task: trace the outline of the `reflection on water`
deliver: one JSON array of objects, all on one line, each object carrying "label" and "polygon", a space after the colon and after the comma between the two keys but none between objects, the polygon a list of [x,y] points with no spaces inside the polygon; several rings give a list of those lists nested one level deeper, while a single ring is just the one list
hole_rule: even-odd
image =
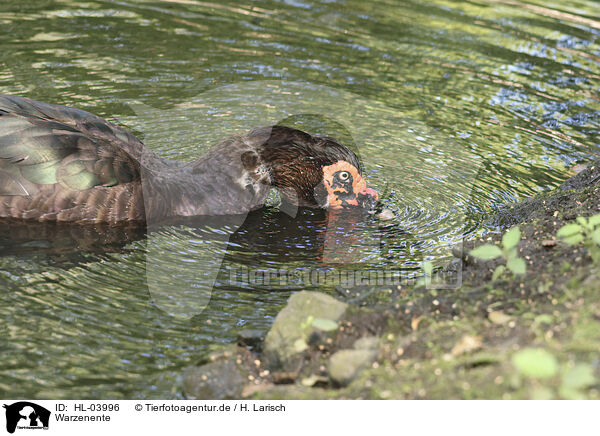
[{"label": "reflection on water", "polygon": [[[316,269],[335,272],[347,268],[399,268],[413,274],[423,259],[447,262],[448,248],[464,234],[481,231],[481,219],[500,205],[557,185],[569,175],[569,168],[598,154],[600,123],[600,23],[595,2],[583,0],[571,3],[506,0],[479,3],[456,1],[291,2],[266,0],[254,2],[150,1],[41,1],[0,3],[0,92],[84,108],[133,129],[160,155],[190,161],[223,137],[259,126],[278,122],[340,139],[357,150],[366,168],[368,182],[383,193],[384,204],[395,212],[395,219],[382,223],[371,216],[340,218],[317,210],[280,211],[272,201],[266,209],[249,214],[242,224],[185,222],[147,229],[0,224],[0,294],[1,334],[0,393],[5,396],[93,398],[178,397],[177,380],[181,367],[203,355],[211,344],[231,341],[242,327],[266,329],[291,292],[305,286],[301,281],[284,284],[230,283],[230,270],[247,265],[258,271]],[[193,289],[207,270],[215,285],[206,309],[192,317],[170,316],[153,297],[152,283],[168,282],[180,289]],[[182,300],[164,301],[176,309]]]}]

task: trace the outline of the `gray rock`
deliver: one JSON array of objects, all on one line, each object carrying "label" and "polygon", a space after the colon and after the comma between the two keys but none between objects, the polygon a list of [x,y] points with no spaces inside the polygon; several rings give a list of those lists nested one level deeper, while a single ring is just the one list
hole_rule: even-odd
[{"label": "gray rock", "polygon": [[310,316],[317,318],[338,321],[347,309],[348,305],[335,299],[328,295],[316,292],[301,291],[291,296],[286,307],[276,317],[272,327],[266,337],[264,345],[264,355],[268,365],[272,370],[289,371],[296,371],[301,364],[303,353],[296,350],[295,344],[298,339],[306,339],[307,332],[303,331],[301,325]]},{"label": "gray rock", "polygon": [[236,364],[234,360],[225,360],[209,363],[204,365],[189,368],[184,375],[184,391],[187,398],[194,399],[204,399],[208,400],[225,399],[240,399],[244,387],[248,382],[247,376]]},{"label": "gray rock", "polygon": [[341,350],[332,355],[329,360],[328,368],[329,378],[339,385],[344,386],[348,384],[364,369],[368,367],[371,363],[375,361],[378,352],[374,350],[356,349],[350,350]]},{"label": "gray rock", "polygon": [[378,350],[380,338],[376,336],[367,336],[357,339],[354,344],[352,348],[359,350]]}]

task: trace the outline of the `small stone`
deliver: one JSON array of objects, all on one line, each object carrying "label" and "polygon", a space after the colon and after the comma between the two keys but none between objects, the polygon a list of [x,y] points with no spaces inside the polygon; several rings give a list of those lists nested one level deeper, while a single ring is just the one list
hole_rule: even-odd
[{"label": "small stone", "polygon": [[490,313],[489,312],[488,317],[491,322],[495,324],[504,324],[508,323],[511,319],[512,318],[504,313],[505,312],[499,311],[494,311]]},{"label": "small stone", "polygon": [[301,383],[303,386],[310,387],[314,386],[317,383],[325,383],[328,381],[326,377],[321,376],[313,374],[301,380]]},{"label": "small stone", "polygon": [[294,382],[298,376],[298,372],[296,371],[291,371],[289,372],[276,372],[272,374],[272,379],[274,384],[289,384],[294,383]]},{"label": "small stone", "polygon": [[375,360],[377,353],[372,350],[341,350],[330,356],[328,367],[328,372],[331,379],[339,385],[344,386],[348,384],[364,369],[371,365]]},{"label": "small stone", "polygon": [[542,242],[542,246],[545,248],[551,248],[555,246],[556,246],[557,242],[556,240],[543,240]]},{"label": "small stone", "polygon": [[454,356],[456,356],[476,350],[482,347],[482,343],[481,336],[464,335],[454,346],[450,353]]},{"label": "small stone", "polygon": [[411,321],[411,327],[413,331],[416,331],[418,328],[418,326],[421,321],[422,317],[413,317]]},{"label": "small stone", "polygon": [[380,338],[375,336],[366,336],[368,337],[363,337],[356,340],[353,346],[354,349],[370,350],[374,350],[378,349]]},{"label": "small stone", "polygon": [[235,399],[240,398],[248,376],[241,371],[233,360],[212,362],[201,366],[189,368],[184,375],[184,391],[186,396],[191,399],[204,399],[208,400],[225,399]]},{"label": "small stone", "polygon": [[382,211],[376,214],[375,217],[381,221],[385,221],[393,219],[395,216],[393,212],[389,209],[385,207]]}]

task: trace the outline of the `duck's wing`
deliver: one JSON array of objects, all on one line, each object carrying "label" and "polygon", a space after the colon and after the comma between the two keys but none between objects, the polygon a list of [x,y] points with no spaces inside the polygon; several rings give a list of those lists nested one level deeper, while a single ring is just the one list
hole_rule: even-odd
[{"label": "duck's wing", "polygon": [[52,221],[81,221],[114,222],[128,220],[143,220],[144,214],[140,183],[140,159],[150,153],[138,139],[126,130],[116,126],[93,114],[77,109],[37,102],[26,98],[11,96],[0,96],[0,217],[8,217]]}]

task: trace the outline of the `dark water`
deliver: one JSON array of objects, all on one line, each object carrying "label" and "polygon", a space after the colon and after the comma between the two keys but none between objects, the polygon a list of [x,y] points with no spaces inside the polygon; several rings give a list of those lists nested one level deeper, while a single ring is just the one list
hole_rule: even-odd
[{"label": "dark water", "polygon": [[[125,398],[179,397],[178,378],[182,367],[204,355],[211,344],[233,341],[240,328],[266,329],[293,289],[315,287],[302,279],[304,273],[396,269],[413,275],[424,258],[441,267],[449,260],[448,248],[464,235],[482,231],[483,218],[500,205],[558,185],[574,165],[598,154],[600,142],[600,8],[596,2],[442,1],[433,2],[355,1],[334,2],[272,1],[211,3],[198,1],[37,1],[0,3],[0,92],[83,108],[132,129],[161,156],[191,160],[220,139],[260,125],[282,123],[336,137],[356,149],[364,163],[369,184],[379,190],[395,218],[382,224],[370,216],[339,216],[310,211],[280,211],[274,198],[268,208],[233,222],[187,223],[153,229],[148,237],[137,229],[0,226],[0,301],[1,326],[0,397]],[[245,279],[232,283],[230,272],[244,266],[254,273],[284,270],[296,274],[286,283]],[[329,281],[319,288],[335,293]]]}]

